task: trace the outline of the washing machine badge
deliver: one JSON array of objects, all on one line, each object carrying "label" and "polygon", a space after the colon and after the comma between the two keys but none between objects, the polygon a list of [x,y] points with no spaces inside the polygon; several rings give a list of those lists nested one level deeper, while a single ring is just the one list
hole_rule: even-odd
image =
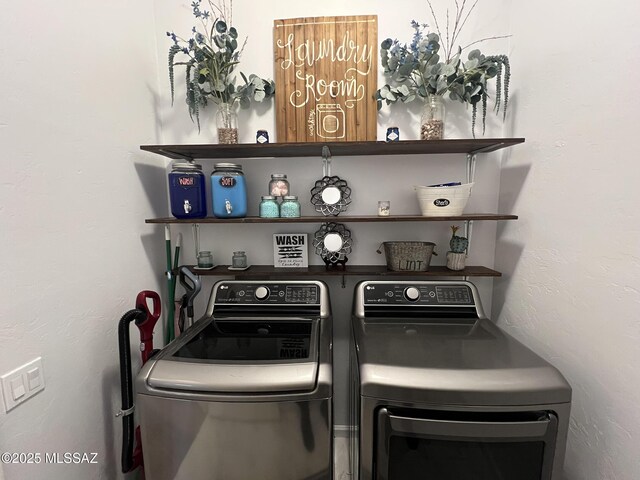
[{"label": "washing machine badge", "polygon": [[318,136],[322,138],[335,139],[344,138],[346,133],[345,126],[345,113],[340,104],[318,104],[316,107],[316,131]]}]

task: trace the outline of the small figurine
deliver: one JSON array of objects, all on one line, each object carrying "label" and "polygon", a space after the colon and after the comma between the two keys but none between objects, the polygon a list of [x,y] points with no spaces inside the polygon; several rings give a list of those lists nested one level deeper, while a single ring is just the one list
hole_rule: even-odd
[{"label": "small figurine", "polygon": [[451,226],[452,234],[450,241],[450,246],[451,250],[447,252],[446,259],[447,257],[447,268],[455,271],[464,270],[466,257],[466,252],[468,248],[469,240],[465,237],[457,236],[456,233],[460,228],[454,225],[455,226]]}]

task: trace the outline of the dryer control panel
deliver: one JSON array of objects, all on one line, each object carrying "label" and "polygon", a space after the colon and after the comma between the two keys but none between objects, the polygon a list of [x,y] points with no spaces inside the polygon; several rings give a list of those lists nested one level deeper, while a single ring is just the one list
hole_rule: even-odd
[{"label": "dryer control panel", "polygon": [[363,291],[364,305],[381,305],[398,306],[403,305],[432,306],[475,306],[473,294],[469,286],[456,284],[450,285],[445,284],[403,283],[376,283],[365,284]]}]

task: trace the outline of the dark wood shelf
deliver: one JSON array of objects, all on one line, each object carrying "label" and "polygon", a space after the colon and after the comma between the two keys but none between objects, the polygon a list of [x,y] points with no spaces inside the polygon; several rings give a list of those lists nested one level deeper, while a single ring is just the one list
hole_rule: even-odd
[{"label": "dark wood shelf", "polygon": [[491,152],[525,142],[525,138],[500,138],[482,139],[456,139],[424,141],[420,140],[414,140],[395,142],[372,141],[362,142],[290,143],[244,144],[234,144],[230,145],[220,144],[162,145],[141,145],[141,150],[158,154],[173,159],[189,159],[253,158],[276,157],[322,157],[322,150],[324,146],[328,146],[332,156],[393,155],[424,154],[473,154]]},{"label": "dark wood shelf", "polygon": [[179,219],[172,217],[150,219],[146,219],[145,222],[151,224],[260,224],[269,223],[273,224],[284,223],[324,223],[328,222],[345,223],[367,223],[400,222],[460,221],[473,220],[514,220],[518,219],[518,215],[487,214],[465,214],[457,216],[442,216],[438,217],[434,216],[428,217],[417,215],[400,215],[383,217],[372,215],[358,216],[354,215],[336,216],[309,216],[294,218],[268,218],[254,217],[232,218],[221,218],[211,217],[188,219]]},{"label": "dark wood shelf", "polygon": [[221,265],[209,270],[198,269],[191,266],[188,267],[195,273],[202,276],[232,276],[246,278],[280,276],[316,277],[321,276],[381,276],[422,277],[427,276],[436,277],[447,276],[500,277],[502,273],[482,266],[467,266],[464,270],[458,271],[449,270],[446,266],[431,266],[427,272],[399,272],[387,270],[386,265],[348,265],[344,268],[332,268],[328,269],[323,265],[313,265],[306,268],[276,268],[270,265],[253,265],[243,271],[234,271],[228,270],[228,265]]}]

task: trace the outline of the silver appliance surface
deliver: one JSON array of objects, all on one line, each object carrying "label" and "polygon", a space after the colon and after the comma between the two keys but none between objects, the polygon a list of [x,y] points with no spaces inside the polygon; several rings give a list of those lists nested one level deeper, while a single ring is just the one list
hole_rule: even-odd
[{"label": "silver appliance surface", "polygon": [[332,329],[328,292],[325,283],[314,281],[222,281],[214,284],[205,316],[145,364],[137,378],[137,407],[140,417],[147,480],[245,480],[252,477],[270,480],[330,480],[332,473]]},{"label": "silver appliance surface", "polygon": [[[359,428],[352,438],[353,469],[360,480],[415,479],[413,472],[422,471],[440,478],[496,478],[478,473],[472,474],[452,470],[443,477],[439,473],[438,466],[426,459],[453,453],[446,448],[458,448],[458,455],[473,455],[476,448],[488,458],[499,459],[497,447],[486,448],[481,442],[504,442],[503,461],[509,463],[509,454],[516,451],[536,465],[536,447],[545,444],[547,449],[537,479],[559,478],[563,463],[572,389],[558,370],[486,318],[475,285],[465,281],[366,281],[356,287],[352,325],[353,344],[351,356],[352,420]],[[474,457],[480,469],[483,455]],[[444,448],[438,454],[433,448]]]}]

